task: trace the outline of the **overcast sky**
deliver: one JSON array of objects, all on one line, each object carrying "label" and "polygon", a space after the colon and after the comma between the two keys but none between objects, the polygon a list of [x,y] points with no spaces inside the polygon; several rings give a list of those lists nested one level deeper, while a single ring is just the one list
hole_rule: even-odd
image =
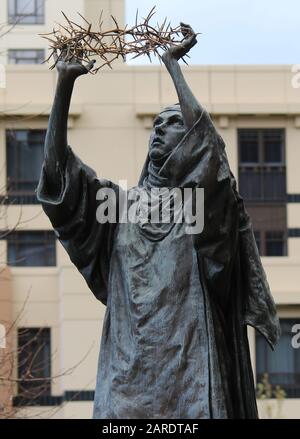
[{"label": "overcast sky", "polygon": [[[155,4],[157,12],[153,22],[162,23],[166,15],[174,27],[181,21],[191,24],[195,31],[203,33],[198,38],[198,45],[192,49],[190,64],[251,64],[255,63],[274,64],[300,64],[300,0],[179,0],[126,0],[126,20],[127,24],[133,24],[137,7],[141,16],[145,16]],[[147,59],[139,59],[138,62],[148,64]]]}]

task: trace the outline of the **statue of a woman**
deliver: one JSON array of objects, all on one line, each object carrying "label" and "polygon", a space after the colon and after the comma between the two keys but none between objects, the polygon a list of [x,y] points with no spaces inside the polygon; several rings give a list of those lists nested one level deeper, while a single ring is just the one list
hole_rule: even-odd
[{"label": "statue of a woman", "polygon": [[196,43],[196,36],[190,26],[182,24],[183,43],[166,51],[162,58],[175,86],[179,103],[163,110],[155,119],[149,143],[149,151],[137,189],[149,192],[154,188],[204,188],[204,229],[201,233],[187,234],[184,223],[159,224],[132,222],[101,223],[97,221],[96,211],[102,201],[95,198],[100,188],[109,188],[116,193],[116,208],[119,202],[119,187],[110,181],[98,179],[92,169],[83,164],[67,144],[67,120],[72,91],[76,78],[87,73],[93,66],[93,61],[86,66],[75,60],[70,62],[58,61],[57,68],[59,73],[56,93],[48,127],[45,145],[45,158],[37,195],[51,221],[57,236],[96,297],[107,306],[103,328],[94,406],[94,418],[257,418],[257,411],[254,384],[249,353],[246,325],[251,325],[261,332],[273,348],[279,336],[279,326],[275,307],[260,260],[249,219],[228,164],[223,140],[217,132],[208,113],[196,100],[185,80],[178,62]]}]

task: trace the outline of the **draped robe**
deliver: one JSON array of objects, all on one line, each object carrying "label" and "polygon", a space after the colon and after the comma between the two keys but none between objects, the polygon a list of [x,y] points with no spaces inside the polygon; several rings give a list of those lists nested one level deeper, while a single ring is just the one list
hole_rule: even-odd
[{"label": "draped robe", "polygon": [[[97,299],[107,306],[102,332],[94,406],[94,418],[257,418],[257,410],[246,328],[250,324],[263,334],[273,348],[280,333],[276,310],[256,246],[251,224],[227,161],[224,142],[216,130],[207,112],[203,110],[201,117],[159,167],[147,157],[138,186],[130,191],[157,187],[204,188],[204,231],[194,235],[187,234],[183,223],[156,225],[149,223],[98,223],[95,212],[103,200],[95,200],[98,190],[104,188],[112,189],[116,195],[116,207],[118,209],[120,188],[108,180],[98,179],[94,171],[80,161],[69,146],[65,169],[57,169],[56,175],[50,174],[45,160],[36,194],[55,230],[57,236]],[[52,193],[51,178],[60,181],[60,193]]]}]

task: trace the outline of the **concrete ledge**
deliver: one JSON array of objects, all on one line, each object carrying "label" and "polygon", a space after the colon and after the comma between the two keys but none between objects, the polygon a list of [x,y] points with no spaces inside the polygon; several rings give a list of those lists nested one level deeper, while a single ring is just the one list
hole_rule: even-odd
[{"label": "concrete ledge", "polygon": [[[44,104],[32,104],[31,102],[23,103],[3,104],[0,104],[0,117],[25,116],[48,117],[50,113],[51,109],[51,104],[46,103]],[[78,104],[73,104],[70,108],[70,116],[74,118],[78,117],[83,113],[82,105]]]}]

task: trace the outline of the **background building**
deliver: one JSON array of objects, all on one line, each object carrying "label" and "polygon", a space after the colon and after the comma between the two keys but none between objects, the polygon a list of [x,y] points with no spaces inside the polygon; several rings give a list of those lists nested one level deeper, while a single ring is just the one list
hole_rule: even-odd
[{"label": "background building", "polygon": [[[50,0],[9,0],[4,2],[0,14],[0,22],[19,22],[9,33],[0,39],[0,62],[6,65],[6,88],[0,89],[0,187],[8,196],[7,209],[0,219],[0,230],[4,231],[18,225],[15,231],[0,241],[0,253],[8,267],[0,276],[0,319],[8,325],[18,317],[18,329],[13,340],[14,345],[25,343],[24,332],[35,339],[35,349],[39,350],[40,377],[57,377],[25,413],[30,415],[72,418],[91,417],[101,330],[105,309],[90,293],[84,281],[70,262],[61,245],[56,241],[49,222],[36,201],[34,192],[39,175],[43,153],[43,142],[56,82],[56,73],[40,63],[47,53],[47,43],[36,34],[51,31],[54,22],[61,22],[60,9],[75,19],[74,11],[79,11],[90,20],[97,19],[102,8],[107,27],[111,13],[124,23],[124,0]],[[224,139],[232,171],[238,177],[239,185],[253,219],[257,241],[282,323],[283,335],[275,353],[250,329],[249,333],[254,371],[258,380],[267,372],[272,383],[280,385],[288,394],[281,411],[284,417],[300,417],[300,350],[292,347],[292,327],[300,322],[300,180],[298,166],[300,162],[300,89],[292,88],[291,65],[253,66],[191,66],[184,69],[186,77],[199,101],[209,110],[220,133]],[[76,84],[69,117],[69,143],[82,160],[96,170],[98,175],[116,182],[126,179],[130,187],[136,184],[147,152],[148,140],[153,118],[162,107],[177,101],[169,74],[160,66],[133,67],[117,62],[113,70],[105,69],[95,76],[80,78]],[[24,409],[16,384],[13,403]],[[22,375],[22,358],[18,358],[19,366],[15,370],[16,377]]]}]

